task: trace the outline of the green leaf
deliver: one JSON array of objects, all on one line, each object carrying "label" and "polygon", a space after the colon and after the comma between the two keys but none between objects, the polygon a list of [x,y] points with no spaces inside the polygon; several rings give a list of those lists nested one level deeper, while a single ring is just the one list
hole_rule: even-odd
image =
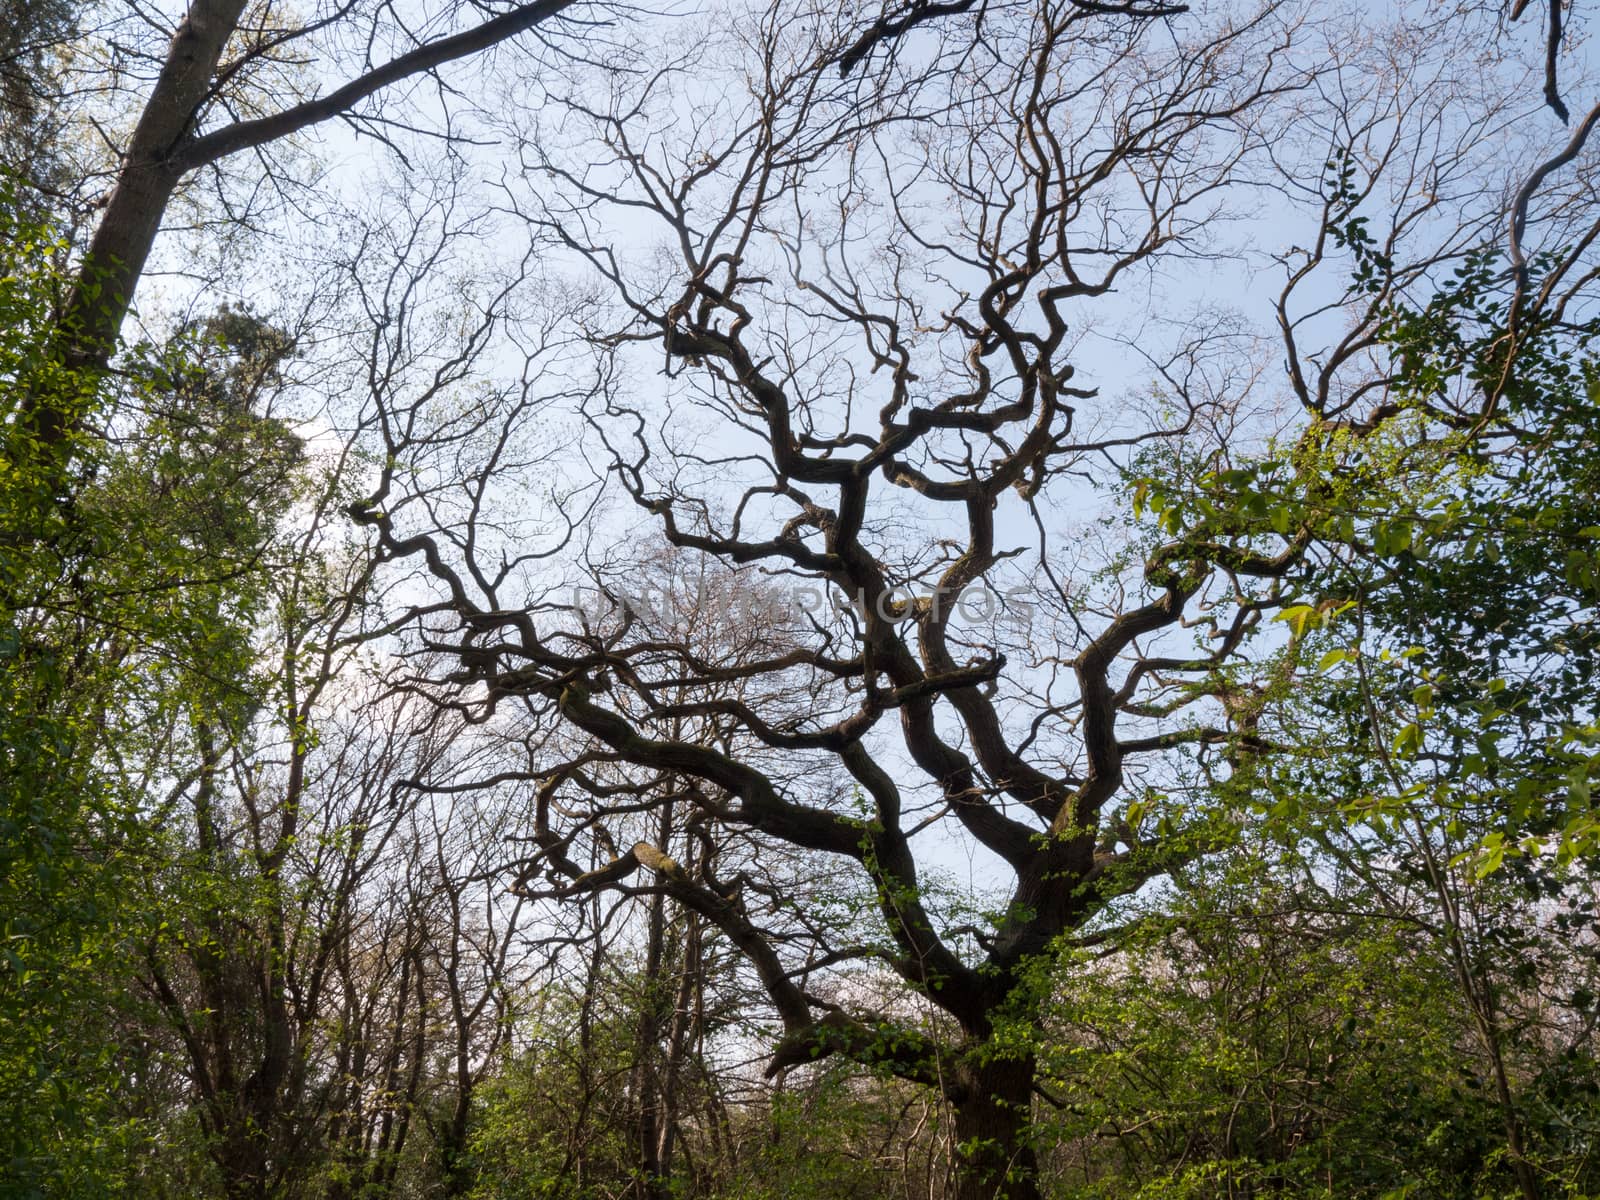
[{"label": "green leaf", "polygon": [[1316,670],[1320,673],[1325,672],[1332,667],[1355,659],[1359,656],[1356,650],[1349,648],[1335,648],[1325,653],[1319,661]]}]

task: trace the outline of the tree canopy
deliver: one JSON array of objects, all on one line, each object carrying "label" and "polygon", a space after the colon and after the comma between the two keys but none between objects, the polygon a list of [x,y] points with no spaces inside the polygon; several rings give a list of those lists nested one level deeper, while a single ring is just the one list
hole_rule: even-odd
[{"label": "tree canopy", "polygon": [[5,1194],[264,1197],[731,1197],[1584,1196],[1600,1191],[1597,625],[1600,445],[1593,76],[1579,13],[1424,3],[1344,10],[1280,0],[1197,5],[1089,0],[646,8],[599,3],[90,5],[24,4],[0,42],[0,438],[0,1129]]}]

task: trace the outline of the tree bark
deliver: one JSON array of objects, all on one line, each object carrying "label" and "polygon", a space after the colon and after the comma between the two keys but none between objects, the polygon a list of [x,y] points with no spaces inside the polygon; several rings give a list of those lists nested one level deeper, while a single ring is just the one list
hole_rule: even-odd
[{"label": "tree bark", "polygon": [[191,131],[198,112],[210,90],[217,64],[245,6],[245,0],[195,0],[173,37],[165,61],[131,139],[104,214],[91,240],[84,267],[68,301],[61,327],[66,339],[61,358],[71,368],[104,366],[170,200],[183,173],[172,157]]},{"label": "tree bark", "polygon": [[[635,1137],[639,1176],[635,1191],[640,1200],[665,1200],[669,1187],[660,1153],[662,1137],[662,1091],[658,1063],[663,1021],[667,920],[666,897],[659,891],[650,898],[645,965],[635,1039],[635,1057],[631,1085],[635,1110]],[[670,801],[661,809],[656,834],[659,846],[670,847],[673,834],[673,806]]]},{"label": "tree bark", "polygon": [[963,1066],[952,1095],[956,1142],[956,1177],[955,1200],[1040,1200],[1036,1155],[1030,1138],[1034,1063],[1030,1057],[1001,1059]]}]

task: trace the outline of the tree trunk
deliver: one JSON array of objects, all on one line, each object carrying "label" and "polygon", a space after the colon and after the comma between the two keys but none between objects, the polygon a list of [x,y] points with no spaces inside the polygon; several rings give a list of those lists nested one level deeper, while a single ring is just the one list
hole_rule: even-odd
[{"label": "tree trunk", "polygon": [[192,131],[196,115],[210,91],[216,67],[245,5],[245,0],[195,0],[170,42],[167,56],[125,153],[104,214],[91,240],[83,273],[72,292],[62,324],[68,340],[63,357],[71,367],[103,367],[133,295],[168,204],[183,172],[169,162],[169,156]]},{"label": "tree trunk", "polygon": [[[667,923],[666,897],[658,892],[650,898],[646,954],[635,1040],[635,1057],[631,1083],[633,1101],[638,1177],[634,1194],[641,1200],[666,1200],[668,1187],[660,1151],[662,1139],[661,1087],[658,1066],[662,1029]],[[670,847],[673,834],[673,806],[670,801],[662,808],[656,833],[658,846]]]},{"label": "tree trunk", "polygon": [[953,1105],[956,1142],[956,1200],[1039,1200],[1036,1157],[1031,1140],[1031,1119],[1034,1064],[1031,1058],[996,1060],[963,1068]]}]

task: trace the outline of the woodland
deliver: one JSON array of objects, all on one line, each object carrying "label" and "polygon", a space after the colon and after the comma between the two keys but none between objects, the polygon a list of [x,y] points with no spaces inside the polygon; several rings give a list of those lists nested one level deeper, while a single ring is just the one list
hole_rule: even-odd
[{"label": "woodland", "polygon": [[1600,1197],[1600,350],[1600,70],[1584,5],[1536,0],[174,0],[7,0],[0,52],[0,1196],[164,1200],[1178,1200]]}]

